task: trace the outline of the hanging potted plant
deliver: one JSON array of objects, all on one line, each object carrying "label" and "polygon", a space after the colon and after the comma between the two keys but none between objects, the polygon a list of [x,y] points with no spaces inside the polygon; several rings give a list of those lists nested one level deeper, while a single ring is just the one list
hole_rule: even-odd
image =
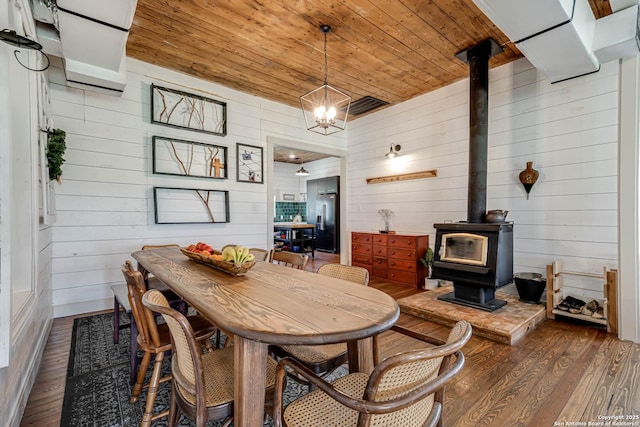
[{"label": "hanging potted plant", "polygon": [[63,157],[66,149],[66,133],[59,129],[55,129],[48,132],[47,151],[47,160],[49,172],[49,177],[52,182],[55,179],[60,184],[62,172],[61,166],[65,160]]},{"label": "hanging potted plant", "polygon": [[427,248],[424,255],[420,260],[423,265],[427,268],[427,278],[425,278],[425,282],[424,289],[437,289],[439,284],[439,280],[431,278],[431,275],[433,271],[434,252],[431,248]]}]

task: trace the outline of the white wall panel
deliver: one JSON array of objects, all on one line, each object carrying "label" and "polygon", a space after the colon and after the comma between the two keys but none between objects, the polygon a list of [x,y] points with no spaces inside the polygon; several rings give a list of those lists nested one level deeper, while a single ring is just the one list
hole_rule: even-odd
[{"label": "white wall panel", "polygon": [[[551,85],[526,59],[522,59],[490,71],[487,209],[506,209],[510,211],[507,219],[514,222],[514,271],[531,271],[544,273],[546,264],[560,259],[568,270],[601,272],[603,265],[617,267],[617,220],[618,64],[606,63],[599,73]],[[399,231],[429,233],[432,248],[435,241],[434,222],[466,220],[468,159],[468,79],[439,90],[356,120],[350,124],[348,166],[349,200],[349,231],[371,231],[383,227],[377,209],[388,208],[395,211],[390,228]],[[419,171],[437,169],[438,177],[419,180],[367,185],[364,178]],[[533,161],[541,176],[531,191],[529,201],[517,177],[528,161]],[[569,292],[579,295],[594,296],[594,284],[568,283]],[[403,146],[399,157],[391,161],[383,157],[392,142]]]},{"label": "white wall panel", "polygon": [[[319,137],[305,130],[301,112],[296,109],[128,58],[127,86],[121,98],[66,87],[59,62],[53,61],[50,78],[55,126],[67,131],[67,149],[61,185],[57,185],[57,221],[52,230],[52,278],[54,314],[58,316],[111,308],[109,285],[122,282],[120,264],[144,244],[178,243],[183,246],[201,240],[219,248],[229,243],[268,248],[272,244],[268,228],[267,207],[267,181],[263,185],[236,182],[236,142],[265,147],[267,135],[278,136],[312,145],[333,146],[346,150],[346,134],[328,138]],[[228,136],[220,136],[154,124],[150,120],[150,83],[203,95],[227,102]],[[152,139],[154,135],[219,145],[227,148],[227,179],[217,180],[152,174]],[[200,188],[229,191],[229,223],[209,224],[154,224],[153,186],[187,188]],[[293,186],[299,196],[299,182]]]}]

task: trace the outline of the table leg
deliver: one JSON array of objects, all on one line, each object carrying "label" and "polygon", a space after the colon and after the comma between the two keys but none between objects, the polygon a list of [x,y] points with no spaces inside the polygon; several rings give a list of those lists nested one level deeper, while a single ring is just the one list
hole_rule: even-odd
[{"label": "table leg", "polygon": [[267,344],[249,340],[239,336],[234,336],[234,396],[235,400],[234,409],[234,427],[263,427],[266,377]]},{"label": "table leg", "polygon": [[347,342],[348,350],[349,373],[360,372],[369,374],[374,370],[373,341],[372,336],[367,338],[355,341]]}]

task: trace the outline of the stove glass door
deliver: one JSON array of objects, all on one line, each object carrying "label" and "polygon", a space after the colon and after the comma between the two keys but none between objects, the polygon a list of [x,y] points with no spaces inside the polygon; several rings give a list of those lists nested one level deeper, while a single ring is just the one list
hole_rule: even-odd
[{"label": "stove glass door", "polygon": [[473,265],[486,266],[487,258],[488,237],[470,233],[447,233],[442,235],[442,242],[441,261],[445,261]]}]

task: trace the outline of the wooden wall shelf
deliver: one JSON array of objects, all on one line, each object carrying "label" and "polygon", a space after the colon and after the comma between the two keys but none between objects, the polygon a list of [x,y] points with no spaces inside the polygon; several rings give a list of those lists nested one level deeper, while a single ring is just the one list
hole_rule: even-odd
[{"label": "wooden wall shelf", "polygon": [[428,178],[437,177],[437,170],[429,170],[427,171],[415,172],[402,174],[392,175],[380,177],[366,178],[367,185],[368,184],[384,183],[391,182],[409,180]]}]

